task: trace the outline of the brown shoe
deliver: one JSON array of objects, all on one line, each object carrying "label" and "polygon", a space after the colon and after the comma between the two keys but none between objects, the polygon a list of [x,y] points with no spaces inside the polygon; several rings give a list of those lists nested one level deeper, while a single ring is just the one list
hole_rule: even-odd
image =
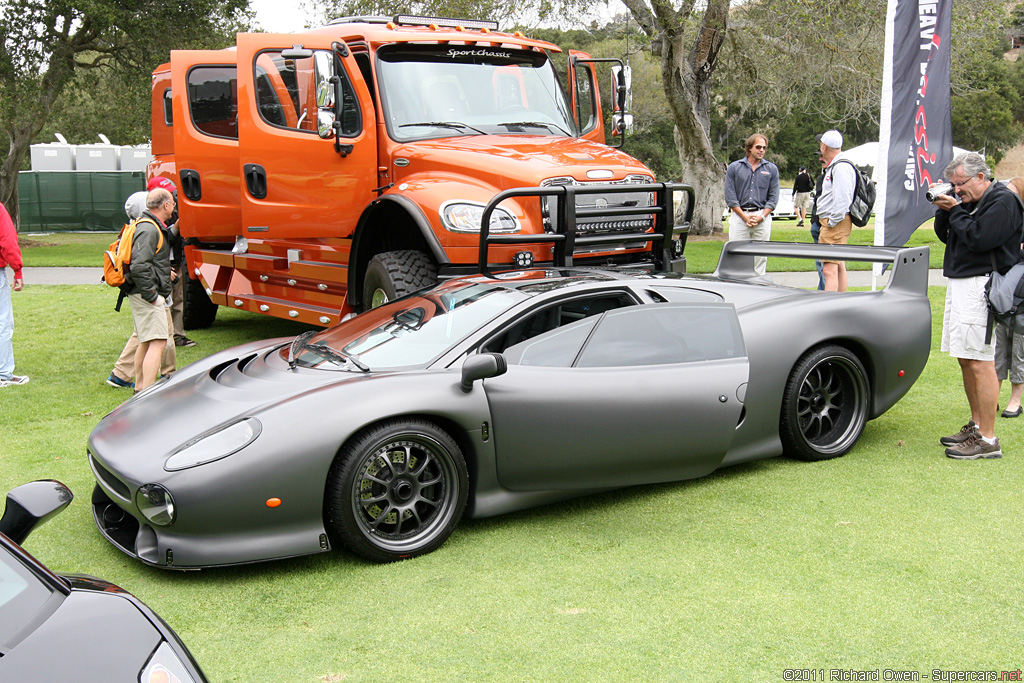
[{"label": "brown shoe", "polygon": [[972,435],[977,433],[978,428],[977,424],[972,421],[974,420],[969,420],[969,422],[963,426],[959,432],[950,436],[945,436],[940,438],[940,443],[945,446],[954,446],[964,442]]},{"label": "brown shoe", "polygon": [[1002,454],[998,437],[992,444],[988,444],[979,433],[974,433],[961,443],[946,449],[945,453],[949,458],[964,460],[987,459],[997,459],[1002,457]]}]

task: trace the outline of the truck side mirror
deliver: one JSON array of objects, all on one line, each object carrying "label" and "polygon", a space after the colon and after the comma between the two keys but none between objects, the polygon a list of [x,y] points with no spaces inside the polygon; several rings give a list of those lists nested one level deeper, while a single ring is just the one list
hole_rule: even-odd
[{"label": "truck side mirror", "polygon": [[483,353],[469,356],[462,365],[461,382],[461,388],[464,393],[471,393],[474,381],[494,377],[504,374],[507,370],[507,363],[503,355],[496,353]]}]

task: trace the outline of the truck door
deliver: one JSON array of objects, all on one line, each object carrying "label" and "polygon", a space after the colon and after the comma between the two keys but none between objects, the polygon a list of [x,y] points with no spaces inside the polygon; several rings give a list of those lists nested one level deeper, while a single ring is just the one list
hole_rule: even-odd
[{"label": "truck door", "polygon": [[239,232],[239,188],[236,180],[239,155],[237,115],[237,73],[236,56],[233,51],[171,51],[171,80],[174,156],[177,173],[179,215],[183,236],[196,237],[204,241],[232,241]]},{"label": "truck door", "polygon": [[606,142],[595,65],[591,63],[582,63],[577,60],[592,59],[589,54],[575,50],[569,50],[568,82],[572,108],[580,133],[580,137],[604,144]]},{"label": "truck door", "polygon": [[[312,238],[352,236],[363,208],[373,199],[377,180],[377,154],[372,100],[353,56],[345,49],[342,56],[332,51],[332,38],[328,36],[268,34],[238,34],[237,55],[239,70],[239,119],[241,191],[243,235],[250,238]],[[317,86],[332,74],[340,80],[339,150],[333,132],[325,139],[318,132]]]}]

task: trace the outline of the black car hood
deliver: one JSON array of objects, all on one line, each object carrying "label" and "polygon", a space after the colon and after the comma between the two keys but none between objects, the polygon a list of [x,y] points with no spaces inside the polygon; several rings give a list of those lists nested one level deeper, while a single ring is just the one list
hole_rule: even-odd
[{"label": "black car hood", "polygon": [[120,596],[76,591],[65,598],[59,608],[44,622],[0,660],[0,680],[22,683],[65,681],[105,683],[138,683],[140,672],[164,638],[143,613],[128,599]]}]

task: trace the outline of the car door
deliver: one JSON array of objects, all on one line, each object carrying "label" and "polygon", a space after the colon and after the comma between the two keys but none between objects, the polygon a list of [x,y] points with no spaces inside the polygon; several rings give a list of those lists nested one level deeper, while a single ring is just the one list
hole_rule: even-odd
[{"label": "car door", "polygon": [[[239,116],[241,195],[244,234],[248,237],[344,237],[352,235],[362,210],[374,198],[377,181],[377,153],[375,137],[375,118],[371,99],[352,54],[345,48],[337,58],[332,53],[333,38],[323,35],[239,34],[237,40],[239,72]],[[337,148],[334,134],[325,139],[318,134],[317,61],[320,57],[340,80],[341,137]],[[298,56],[302,50],[312,51],[311,56]]]},{"label": "car door", "polygon": [[729,447],[742,410],[741,400],[748,377],[748,363],[736,314],[731,304],[657,304],[620,308],[584,318],[508,345],[503,353],[508,363],[507,373],[483,382],[491,413],[499,482],[511,490],[580,489],[614,487],[699,477],[717,468]]},{"label": "car door", "polygon": [[179,216],[183,236],[196,237],[204,241],[232,241],[239,232],[239,189],[237,177],[239,150],[237,115],[237,68],[235,52],[227,50],[205,51],[171,51],[171,87],[174,151],[177,174]]}]

